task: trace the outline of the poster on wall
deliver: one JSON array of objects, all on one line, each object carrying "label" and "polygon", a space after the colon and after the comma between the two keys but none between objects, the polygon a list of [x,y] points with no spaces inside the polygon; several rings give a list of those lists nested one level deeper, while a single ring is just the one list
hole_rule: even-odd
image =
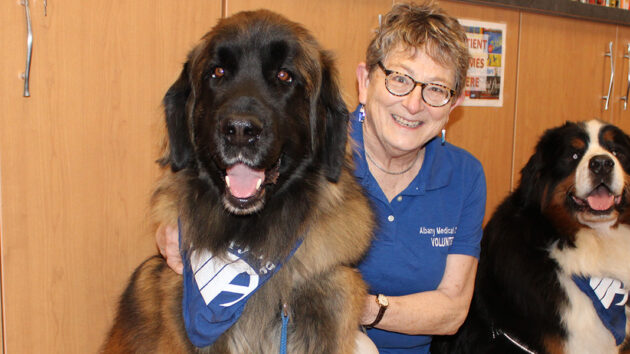
[{"label": "poster on wall", "polygon": [[464,106],[502,107],[503,103],[503,91],[504,77],[506,25],[501,23],[495,23],[462,19],[458,21],[466,28],[467,42],[471,56],[466,78]]}]

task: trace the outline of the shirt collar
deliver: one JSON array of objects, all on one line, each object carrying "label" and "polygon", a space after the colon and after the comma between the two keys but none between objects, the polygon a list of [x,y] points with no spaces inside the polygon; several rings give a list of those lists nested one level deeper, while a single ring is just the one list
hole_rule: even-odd
[{"label": "shirt collar", "polygon": [[[447,186],[450,182],[453,170],[453,164],[450,152],[452,147],[448,142],[442,145],[440,139],[434,138],[425,145],[426,150],[422,167],[418,174],[402,194],[423,194],[428,190],[435,190]],[[364,150],[364,143],[362,125],[358,118],[359,107],[352,113],[351,126],[351,137],[353,141],[354,147],[355,176],[361,180],[363,185],[369,180],[370,174],[367,163]]]}]

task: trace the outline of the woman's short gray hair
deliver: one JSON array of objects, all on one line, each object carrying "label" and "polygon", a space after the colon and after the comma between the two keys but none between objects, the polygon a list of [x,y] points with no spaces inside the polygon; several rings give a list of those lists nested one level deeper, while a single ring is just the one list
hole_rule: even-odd
[{"label": "woman's short gray hair", "polygon": [[379,61],[383,61],[393,49],[401,48],[413,52],[418,49],[424,49],[429,57],[439,64],[455,70],[455,96],[460,96],[463,91],[470,56],[467,45],[465,30],[456,19],[447,14],[431,0],[418,4],[411,2],[395,4],[382,20],[381,25],[368,47],[366,55],[366,65],[370,73],[375,70]]}]

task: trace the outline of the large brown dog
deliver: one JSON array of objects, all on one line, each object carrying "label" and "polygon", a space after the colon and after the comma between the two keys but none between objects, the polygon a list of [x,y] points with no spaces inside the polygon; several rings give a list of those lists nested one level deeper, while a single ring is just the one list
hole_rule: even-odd
[{"label": "large brown dog", "polygon": [[[160,182],[152,200],[157,223],[180,223],[182,249],[188,254],[206,252],[228,259],[227,250],[235,246],[255,254],[261,265],[284,263],[280,270],[248,299],[240,318],[210,346],[198,349],[187,338],[182,313],[182,277],[174,273],[160,256],[151,258],[137,268],[121,300],[115,323],[103,348],[105,352],[146,353],[210,352],[217,353],[278,353],[281,341],[281,314],[285,304],[288,315],[287,348],[288,353],[347,353],[353,350],[366,289],[359,274],[349,266],[359,260],[369,244],[373,221],[366,197],[353,177],[351,151],[347,142],[348,115],[337,84],[331,58],[302,27],[268,11],[242,12],[219,22],[191,52],[181,74],[164,98],[169,145],[162,162],[171,169]],[[297,251],[285,262],[298,243]]]}]

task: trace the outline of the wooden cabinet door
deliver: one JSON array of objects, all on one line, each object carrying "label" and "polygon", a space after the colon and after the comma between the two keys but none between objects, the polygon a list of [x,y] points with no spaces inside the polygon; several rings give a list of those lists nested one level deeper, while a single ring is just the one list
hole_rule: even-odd
[{"label": "wooden cabinet door", "polygon": [[[615,79],[614,94],[612,98],[612,106],[613,122],[628,134],[630,134],[630,103],[628,99],[630,84],[630,70],[629,66],[630,48],[630,27],[624,26],[617,26],[617,39],[614,46],[615,74]],[[626,101],[622,100],[622,97],[626,97]]]},{"label": "wooden cabinet door", "polygon": [[3,46],[0,70],[1,251],[4,346],[7,353],[96,353],[112,321],[117,300],[132,271],[142,260],[155,252],[153,232],[148,222],[148,201],[152,186],[159,172],[155,162],[160,148],[163,125],[161,100],[168,87],[177,77],[188,51],[221,15],[221,2],[200,0],[186,1],[83,1],[77,0],[49,1],[46,18],[41,0],[30,1],[34,39],[29,99],[22,97],[21,73],[25,67],[26,36],[25,8],[17,1],[0,1],[0,42]]},{"label": "wooden cabinet door", "polygon": [[542,133],[547,129],[561,124],[567,121],[579,121],[599,118],[607,121],[611,121],[611,109],[605,111],[602,96],[607,94],[610,75],[610,58],[605,56],[609,43],[616,38],[616,25],[606,24],[523,12],[522,17],[519,51],[516,116],[515,123],[515,135],[514,171],[516,182],[520,177],[520,171],[533,152],[534,147]]},{"label": "wooden cabinet door", "polygon": [[447,129],[447,139],[454,144],[463,148],[470,152],[482,162],[487,180],[487,200],[485,221],[487,221],[496,207],[507,195],[511,187],[511,178],[514,130],[514,118],[516,94],[516,83],[519,27],[519,12],[515,10],[501,9],[484,6],[465,4],[460,2],[442,1],[441,6],[451,15],[461,19],[467,19],[501,23],[506,24],[506,34],[503,45],[504,49],[503,58],[505,62],[503,107],[458,107],[452,112]]},{"label": "wooden cabinet door", "polygon": [[378,14],[385,14],[392,7],[392,0],[346,0],[342,1],[334,0],[304,1],[282,0],[229,0],[227,10],[227,16],[243,10],[254,10],[260,8],[265,8],[281,14],[293,21],[300,23],[310,31],[324,49],[332,51],[335,56],[341,84],[348,107],[352,110],[358,105],[356,79],[356,70],[358,63],[365,60],[366,49],[374,31],[378,26]]}]

